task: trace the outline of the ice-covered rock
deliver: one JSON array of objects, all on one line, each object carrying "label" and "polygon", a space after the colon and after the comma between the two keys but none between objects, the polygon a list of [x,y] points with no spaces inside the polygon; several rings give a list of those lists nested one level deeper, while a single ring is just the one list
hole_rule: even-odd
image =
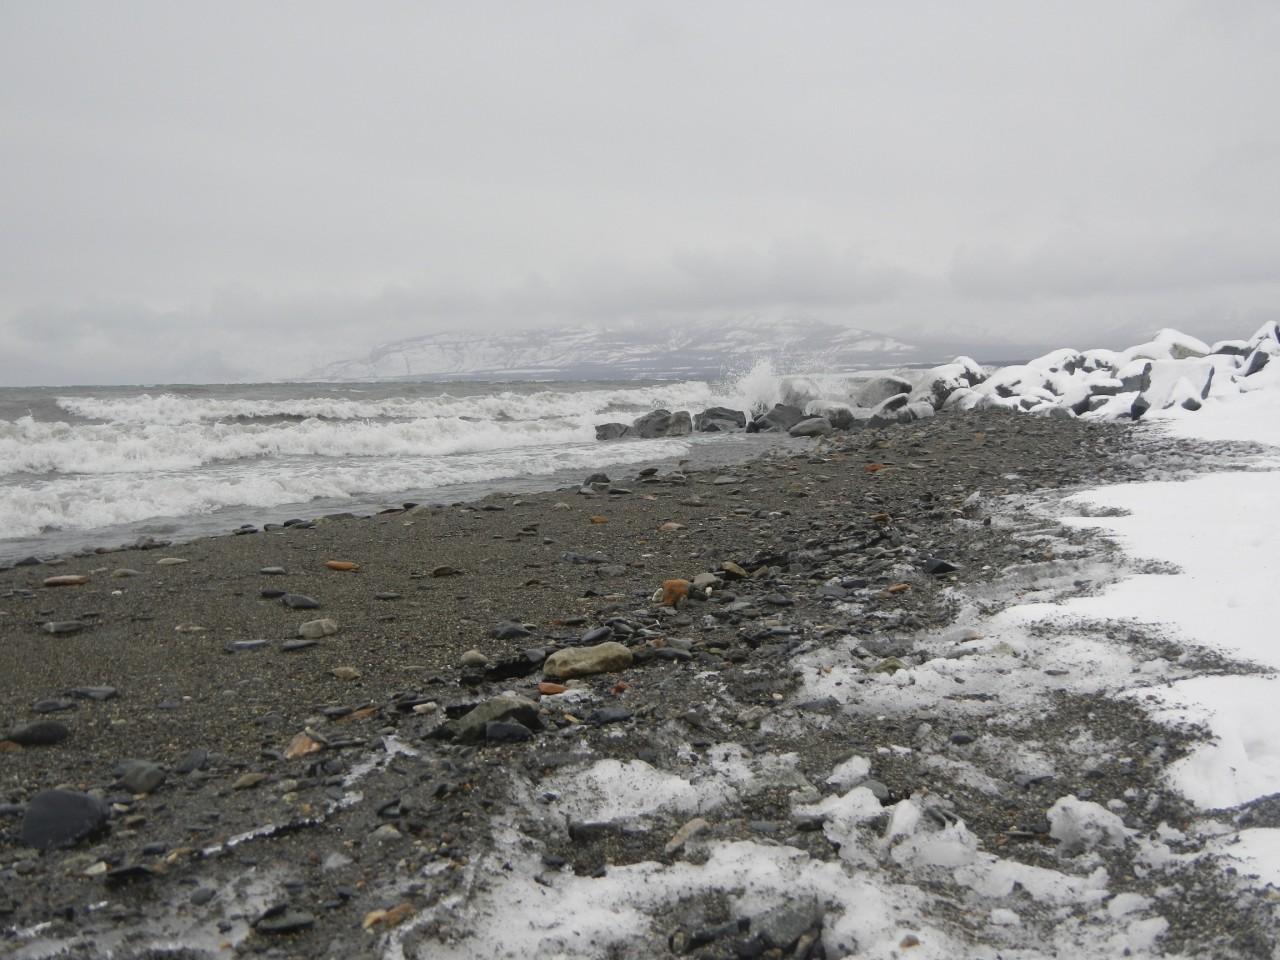
[{"label": "ice-covered rock", "polygon": [[1061,851],[1068,855],[1076,855],[1098,849],[1122,849],[1131,833],[1119,816],[1096,803],[1079,799],[1072,794],[1058,799],[1047,813],[1050,824],[1050,836],[1059,842]]}]

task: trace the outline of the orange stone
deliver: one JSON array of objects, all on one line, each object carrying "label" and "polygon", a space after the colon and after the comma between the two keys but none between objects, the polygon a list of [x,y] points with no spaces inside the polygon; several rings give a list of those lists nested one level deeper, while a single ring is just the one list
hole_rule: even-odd
[{"label": "orange stone", "polygon": [[294,736],[284,751],[284,758],[289,759],[297,759],[323,750],[323,745],[303,731]]},{"label": "orange stone", "polygon": [[892,517],[886,512],[880,512],[870,516],[869,519],[878,524],[886,524],[892,521]]},{"label": "orange stone", "polygon": [[889,594],[897,594],[902,593],[910,589],[910,584],[906,583],[897,583],[885,588],[885,592]]},{"label": "orange stone", "polygon": [[608,523],[608,519],[606,517],[598,515],[589,516],[589,523],[594,524],[604,524]]},{"label": "orange stone", "polygon": [[869,474],[873,474],[885,469],[886,465],[882,463],[871,463],[864,466],[864,471]]},{"label": "orange stone", "polygon": [[565,693],[569,688],[564,685],[548,681],[543,681],[538,684],[538,692],[542,695],[550,696]]},{"label": "orange stone", "polygon": [[10,740],[0,740],[0,753],[14,753],[21,752],[24,748],[19,744]]},{"label": "orange stone", "polygon": [[375,706],[368,706],[357,710],[338,718],[333,722],[338,723],[343,723],[352,722],[368,718],[375,715],[379,712],[379,707]]},{"label": "orange stone", "polygon": [[619,695],[630,689],[630,685],[624,681],[620,681],[611,688],[611,693],[615,695]]},{"label": "orange stone", "polygon": [[661,524],[658,529],[662,532],[673,532],[686,529],[686,525],[673,521],[669,521]]},{"label": "orange stone", "polygon": [[683,579],[670,579],[663,582],[662,589],[661,604],[677,608],[679,604],[689,596],[690,582]]},{"label": "orange stone", "polygon": [[46,578],[43,582],[43,586],[48,587],[54,587],[80,585],[88,583],[90,579],[88,575],[60,575]]},{"label": "orange stone", "polygon": [[359,565],[353,561],[334,560],[330,560],[325,563],[326,568],[337,571],[355,571],[359,569]]}]

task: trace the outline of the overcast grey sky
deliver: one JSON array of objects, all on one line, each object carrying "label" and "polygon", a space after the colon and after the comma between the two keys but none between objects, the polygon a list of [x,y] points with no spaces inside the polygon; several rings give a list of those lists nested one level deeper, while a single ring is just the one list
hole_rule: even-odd
[{"label": "overcast grey sky", "polygon": [[0,0],[0,385],[285,377],[391,339],[439,330],[715,315],[810,314],[915,339],[938,335],[984,342],[1121,345],[1158,326],[1175,325],[1207,338],[1245,335],[1280,308],[1280,4],[1264,0],[845,2],[237,2]]}]

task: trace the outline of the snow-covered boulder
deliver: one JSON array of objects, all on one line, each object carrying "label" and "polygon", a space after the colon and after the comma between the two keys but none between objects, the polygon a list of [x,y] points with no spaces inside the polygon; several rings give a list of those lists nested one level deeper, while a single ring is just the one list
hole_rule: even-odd
[{"label": "snow-covered boulder", "polygon": [[870,380],[857,392],[856,401],[859,406],[875,408],[885,401],[898,395],[912,393],[913,386],[911,382],[901,377],[886,376]]},{"label": "snow-covered boulder", "polygon": [[[1193,397],[1199,401],[1208,397],[1215,373],[1215,363],[1208,359],[1188,359],[1151,360],[1140,380],[1139,395],[1135,400],[1132,409],[1133,418],[1138,419],[1149,410],[1162,410]],[[1199,403],[1194,407],[1186,405],[1185,409],[1198,409]],[[1175,399],[1175,389],[1179,393]]]},{"label": "snow-covered boulder", "polygon": [[1202,341],[1174,329],[1166,328],[1158,331],[1151,341],[1130,348],[1124,352],[1130,359],[1175,360],[1204,357],[1211,353],[1211,348]]}]

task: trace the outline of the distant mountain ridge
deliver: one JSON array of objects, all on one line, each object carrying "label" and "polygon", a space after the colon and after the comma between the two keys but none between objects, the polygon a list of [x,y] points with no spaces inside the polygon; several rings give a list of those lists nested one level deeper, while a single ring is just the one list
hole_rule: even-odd
[{"label": "distant mountain ridge", "polygon": [[651,377],[701,377],[750,367],[756,360],[767,357],[791,370],[853,370],[908,363],[919,358],[919,348],[885,335],[838,324],[807,320],[767,321],[702,321],[610,327],[569,326],[496,333],[442,332],[390,342],[373,348],[365,357],[331,362],[308,373],[306,380],[411,380],[436,378],[521,379],[637,379]]}]

